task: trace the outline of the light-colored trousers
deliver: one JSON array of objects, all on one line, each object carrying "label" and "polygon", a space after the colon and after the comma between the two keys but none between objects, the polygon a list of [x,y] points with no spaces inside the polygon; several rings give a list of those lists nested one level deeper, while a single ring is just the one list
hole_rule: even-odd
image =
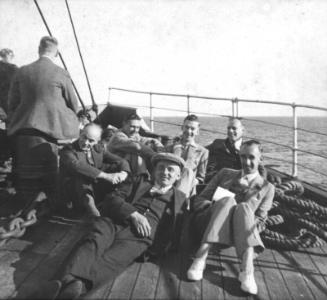
[{"label": "light-colored trousers", "polygon": [[204,212],[200,212],[198,216],[195,216],[195,227],[197,222],[208,222],[202,238],[202,243],[217,243],[229,246],[235,246],[237,254],[241,259],[244,251],[249,247],[253,247],[256,253],[262,252],[264,250],[264,246],[260,237],[255,221],[255,214],[247,202],[237,203],[233,197],[225,197],[213,203],[210,207],[206,208]]}]

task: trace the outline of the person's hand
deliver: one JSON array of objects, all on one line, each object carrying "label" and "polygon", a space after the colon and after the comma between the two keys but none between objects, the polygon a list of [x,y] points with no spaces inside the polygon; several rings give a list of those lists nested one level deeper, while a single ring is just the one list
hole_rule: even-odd
[{"label": "person's hand", "polygon": [[138,234],[142,237],[149,237],[151,233],[151,227],[146,217],[136,211],[137,212],[133,212],[130,216],[130,219]]},{"label": "person's hand", "polygon": [[120,171],[122,172],[117,173],[118,179],[119,177],[119,181],[120,183],[124,181],[125,181],[128,175],[129,174],[125,171]]}]

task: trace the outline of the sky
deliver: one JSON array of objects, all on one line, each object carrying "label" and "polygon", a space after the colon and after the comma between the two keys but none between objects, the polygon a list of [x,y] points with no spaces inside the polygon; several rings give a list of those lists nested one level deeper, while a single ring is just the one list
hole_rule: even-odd
[{"label": "sky", "polygon": [[[106,103],[108,99],[108,86],[137,90],[220,97],[290,102],[327,107],[327,1],[321,0],[247,0],[211,0],[68,0],[96,103]],[[37,50],[39,39],[47,33],[33,0],[0,0],[0,48],[11,48],[15,53],[15,63],[20,66],[30,63],[38,58]],[[38,0],[53,35],[58,38],[61,53],[85,103],[91,104],[90,97],[64,0]],[[292,109],[273,105],[248,105],[240,104],[240,115],[289,115]],[[191,110],[209,113],[231,114],[231,106],[229,102],[202,101],[192,99]],[[144,105],[149,104],[149,96],[112,92],[109,100],[116,103]],[[182,109],[186,108],[185,98],[152,97],[154,106]],[[327,112],[321,113],[306,109],[299,109],[299,114],[311,115],[316,114],[327,116]],[[156,114],[165,113],[156,109]]]}]

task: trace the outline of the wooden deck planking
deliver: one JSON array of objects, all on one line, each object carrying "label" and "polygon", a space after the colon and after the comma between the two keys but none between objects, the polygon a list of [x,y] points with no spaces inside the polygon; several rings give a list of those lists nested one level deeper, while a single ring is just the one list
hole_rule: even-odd
[{"label": "wooden deck planking", "polygon": [[128,267],[125,271],[116,278],[111,288],[111,290],[109,294],[107,299],[130,299],[134,289],[136,281],[138,277],[141,266],[141,264],[139,263],[134,263]]},{"label": "wooden deck planking", "polygon": [[207,261],[206,268],[204,274],[204,278],[202,282],[202,299],[224,299],[223,281],[222,268],[221,262],[220,253],[221,252],[214,248],[210,251]]},{"label": "wooden deck planking", "polygon": [[[1,270],[6,273],[6,276],[0,276],[0,286],[6,286],[6,297],[11,296],[25,279],[37,266],[44,258],[47,254],[56,244],[56,239],[61,237],[64,233],[63,230],[56,230],[46,222],[38,224],[43,226],[30,227],[25,235],[19,240],[10,240],[7,244],[2,247],[1,251],[7,251],[7,254],[2,258],[10,264],[4,263],[0,260]],[[51,230],[52,234],[51,236],[47,235],[43,235],[44,232],[48,232]],[[2,298],[4,296],[0,294]]]},{"label": "wooden deck planking", "polygon": [[155,297],[156,290],[159,276],[160,272],[160,268],[158,264],[151,262],[147,262],[142,264],[132,295],[131,299],[154,299]]},{"label": "wooden deck planking", "polygon": [[172,253],[169,257],[165,257],[161,259],[160,266],[160,271],[155,298],[156,299],[176,299],[178,298],[180,282],[180,256],[176,253]]},{"label": "wooden deck planking", "polygon": [[222,271],[223,287],[224,291],[225,299],[246,299],[248,295],[240,289],[240,282],[238,281],[239,265],[239,261],[236,255],[234,246],[229,248],[225,249],[220,252]]},{"label": "wooden deck planking", "polygon": [[[256,260],[256,266],[257,266],[255,274],[257,280],[259,292],[260,296],[263,288],[262,285],[265,284],[269,295],[270,299],[278,300],[283,299],[291,299],[291,296],[287,287],[284,279],[277,265],[271,250],[266,248],[265,251],[259,255],[259,256]],[[258,277],[258,272],[262,274],[261,278]],[[258,281],[262,279],[264,281]]]},{"label": "wooden deck planking", "polygon": [[[85,227],[84,224],[78,224],[73,226],[69,225],[69,228],[65,227],[66,228],[61,227],[63,232],[63,235],[60,241],[53,247],[38,265],[34,270],[32,270],[24,282],[17,288],[17,292],[13,295],[17,298],[27,297],[32,296],[37,289],[39,284],[46,281],[53,279],[53,278],[59,270],[62,263],[69,253],[73,247],[80,238],[84,232]],[[59,225],[55,225],[56,228]]]},{"label": "wooden deck planking", "polygon": [[318,300],[327,299],[327,293],[326,282],[324,278],[311,259],[310,255],[305,252],[300,253],[298,252],[291,252],[293,260],[293,264],[301,273],[309,288],[314,296]]},{"label": "wooden deck planking", "polygon": [[275,250],[272,250],[272,253],[276,261],[278,267],[282,274],[284,279],[287,284],[288,289],[293,299],[315,299],[312,293],[308,287],[305,280],[303,279],[302,275],[298,269],[292,265],[293,260],[289,251],[283,251],[279,252]]},{"label": "wooden deck planking", "polygon": [[[310,249],[302,252],[280,252],[268,249],[256,259],[256,270],[255,274],[259,289],[259,295],[251,297],[240,290],[240,284],[237,279],[239,264],[234,248],[211,252],[208,261],[203,280],[199,282],[188,282],[185,275],[191,261],[187,252],[173,253],[168,257],[163,258],[157,263],[134,263],[125,272],[96,291],[90,299],[217,299],[319,299],[327,299],[326,286],[327,282],[326,247]],[[85,224],[73,221],[67,222],[50,219],[30,229],[22,239],[10,241],[0,249],[0,298],[25,298],[38,288],[40,283],[52,278],[60,265],[76,242],[85,231]]]}]

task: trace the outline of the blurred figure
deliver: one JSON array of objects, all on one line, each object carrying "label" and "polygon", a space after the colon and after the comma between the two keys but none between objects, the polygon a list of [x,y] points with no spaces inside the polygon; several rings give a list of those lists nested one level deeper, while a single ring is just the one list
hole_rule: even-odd
[{"label": "blurred figure", "polygon": [[205,181],[209,182],[212,177],[223,168],[229,168],[238,170],[241,169],[241,161],[239,155],[240,148],[243,142],[244,127],[240,119],[235,118],[231,118],[228,122],[227,129],[227,139],[218,139],[214,140],[211,144],[206,147],[209,151],[209,156],[206,177]]},{"label": "blurred figure", "polygon": [[116,127],[109,125],[108,126],[108,127],[103,130],[102,133],[101,137],[101,141],[100,141],[104,148],[107,149],[111,138],[118,129]]},{"label": "blurred figure", "polygon": [[11,81],[14,75],[18,68],[15,64],[12,63],[13,57],[14,59],[14,54],[12,50],[7,48],[5,48],[0,50],[0,59],[1,57],[0,66],[0,120],[2,121],[6,121],[7,116],[8,112],[8,94],[10,86]]},{"label": "blurred figure", "polygon": [[19,68],[14,77],[9,91],[8,108],[8,135],[13,139],[15,185],[21,196],[20,200],[23,204],[33,199],[41,191],[45,192],[51,204],[55,204],[57,186],[58,162],[58,140],[69,140],[77,138],[79,134],[77,115],[77,101],[68,72],[56,65],[54,60],[58,54],[58,43],[55,37],[45,36],[40,40],[39,49],[39,59],[31,64]]}]

